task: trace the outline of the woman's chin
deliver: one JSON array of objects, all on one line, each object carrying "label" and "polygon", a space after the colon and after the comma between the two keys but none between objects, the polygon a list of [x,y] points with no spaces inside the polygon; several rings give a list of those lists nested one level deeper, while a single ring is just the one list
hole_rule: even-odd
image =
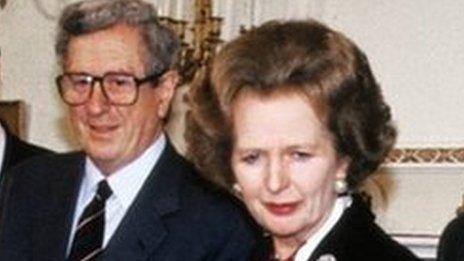
[{"label": "woman's chin", "polygon": [[312,231],[318,227],[318,223],[315,219],[310,219],[307,217],[303,217],[297,215],[289,216],[284,218],[281,216],[261,219],[261,225],[270,233],[272,237],[284,239],[289,238],[294,238],[300,240],[304,240],[308,238],[314,231]]},{"label": "woman's chin", "polygon": [[266,227],[267,231],[269,231],[273,237],[284,238],[293,237],[302,233],[305,227],[303,225],[295,224],[295,222],[289,221],[285,222],[276,222],[268,223],[264,225]]}]

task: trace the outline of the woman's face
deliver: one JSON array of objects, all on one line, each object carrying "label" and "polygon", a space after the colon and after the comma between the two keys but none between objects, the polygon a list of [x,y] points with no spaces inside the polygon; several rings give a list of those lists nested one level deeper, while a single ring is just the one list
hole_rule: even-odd
[{"label": "woman's face", "polygon": [[239,187],[242,191],[243,198],[249,210],[257,222],[278,238],[294,238],[300,240],[305,240],[325,221],[331,210],[336,197],[334,189],[334,183],[336,179],[345,179],[347,162],[337,157],[330,134],[326,127],[320,120],[308,100],[301,95],[295,93],[274,94],[264,97],[257,94],[247,94],[240,96],[233,106],[234,144],[232,154],[232,167]]}]

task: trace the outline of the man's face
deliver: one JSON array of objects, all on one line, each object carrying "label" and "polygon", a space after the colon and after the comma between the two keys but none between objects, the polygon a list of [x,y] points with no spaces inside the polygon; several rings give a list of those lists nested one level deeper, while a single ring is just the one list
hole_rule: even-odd
[{"label": "man's face", "polygon": [[[106,176],[128,164],[140,155],[160,134],[162,130],[162,120],[167,114],[177,80],[177,75],[173,72],[169,72],[160,78],[156,88],[149,82],[140,85],[138,100],[134,105],[126,106],[120,106],[112,105],[103,94],[99,83],[95,83],[93,93],[89,100],[84,105],[70,106],[70,118],[83,149]],[[144,58],[147,52],[146,47],[137,28],[124,25],[118,25],[111,28],[85,35],[72,38],[68,46],[68,54],[65,61],[64,69],[65,73],[84,73],[96,76],[102,76],[107,73],[122,73],[131,74],[138,78],[146,77]]]}]

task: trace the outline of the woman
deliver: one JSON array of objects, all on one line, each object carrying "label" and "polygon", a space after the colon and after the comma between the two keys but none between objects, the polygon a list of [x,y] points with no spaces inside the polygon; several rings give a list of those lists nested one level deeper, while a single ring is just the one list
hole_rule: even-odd
[{"label": "woman", "polygon": [[252,30],[226,45],[214,59],[211,70],[206,74],[202,83],[192,87],[190,95],[191,105],[186,137],[189,144],[189,154],[200,169],[215,181],[231,189],[240,195],[252,216],[270,235],[270,244],[258,246],[253,260],[417,260],[409,251],[394,241],[374,223],[373,215],[355,191],[364,180],[376,170],[394,144],[396,132],[392,125],[389,107],[383,100],[380,88],[376,83],[364,54],[346,37],[315,21],[298,21],[282,22],[274,21]]}]

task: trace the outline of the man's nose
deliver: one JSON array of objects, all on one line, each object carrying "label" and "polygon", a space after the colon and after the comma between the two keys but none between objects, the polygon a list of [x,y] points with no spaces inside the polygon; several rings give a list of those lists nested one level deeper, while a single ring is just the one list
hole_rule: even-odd
[{"label": "man's nose", "polygon": [[103,88],[102,83],[97,81],[98,82],[95,82],[92,88],[89,99],[87,102],[87,107],[89,111],[90,112],[94,114],[98,114],[105,111],[109,106],[110,104],[108,99],[104,92]]}]

